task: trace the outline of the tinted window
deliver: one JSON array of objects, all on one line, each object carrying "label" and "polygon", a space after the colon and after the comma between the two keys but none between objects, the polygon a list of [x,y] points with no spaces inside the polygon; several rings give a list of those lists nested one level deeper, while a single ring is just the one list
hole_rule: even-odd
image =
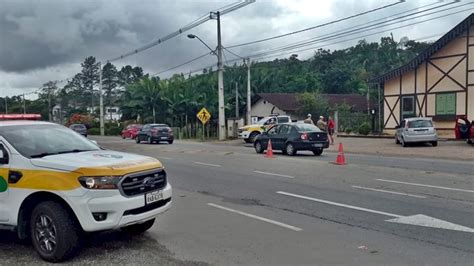
[{"label": "tinted window", "polygon": [[275,126],[273,127],[266,132],[270,135],[274,135],[277,134],[278,130],[278,126]]},{"label": "tinted window", "polygon": [[44,153],[58,153],[75,150],[97,150],[101,149],[87,139],[79,135],[70,129],[62,126],[50,125],[24,125],[20,126],[5,126],[0,129],[0,133],[18,152],[27,157]]},{"label": "tinted window", "polygon": [[413,121],[409,121],[408,123],[408,127],[411,128],[418,128],[431,127],[433,126],[431,121],[429,120],[417,120]]},{"label": "tinted window", "polygon": [[310,124],[298,124],[296,127],[299,132],[308,132],[321,131],[317,126]]}]

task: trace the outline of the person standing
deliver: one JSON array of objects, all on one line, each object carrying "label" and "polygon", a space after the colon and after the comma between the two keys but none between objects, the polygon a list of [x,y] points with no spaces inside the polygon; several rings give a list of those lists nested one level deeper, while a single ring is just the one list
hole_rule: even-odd
[{"label": "person standing", "polygon": [[311,117],[313,116],[310,114],[308,114],[306,120],[305,118],[304,123],[310,124],[314,125],[314,123]]},{"label": "person standing", "polygon": [[332,117],[330,115],[328,119],[328,125],[327,123],[328,129],[328,133],[331,146],[332,145],[334,145],[334,140],[333,136],[335,131],[335,123]]},{"label": "person standing", "polygon": [[321,130],[325,132],[327,132],[327,124],[324,120],[324,116],[320,116],[319,120],[317,122],[316,126]]}]

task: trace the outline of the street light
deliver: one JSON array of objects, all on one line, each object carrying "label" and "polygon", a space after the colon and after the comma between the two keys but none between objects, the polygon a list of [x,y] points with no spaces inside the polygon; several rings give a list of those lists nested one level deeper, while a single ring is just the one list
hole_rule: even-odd
[{"label": "street light", "polygon": [[[220,11],[213,13],[212,11],[211,15],[215,15],[217,20],[217,39],[218,43],[217,48],[217,53],[218,63],[217,61],[218,69],[218,135],[220,141],[225,140],[225,136],[226,132],[225,127],[225,120],[224,97],[224,89],[223,74],[222,55],[221,34],[220,15]],[[187,37],[191,39],[197,38],[201,43],[203,43],[215,56],[216,54],[215,50],[211,49],[208,45],[197,36],[193,34],[188,34]]]}]

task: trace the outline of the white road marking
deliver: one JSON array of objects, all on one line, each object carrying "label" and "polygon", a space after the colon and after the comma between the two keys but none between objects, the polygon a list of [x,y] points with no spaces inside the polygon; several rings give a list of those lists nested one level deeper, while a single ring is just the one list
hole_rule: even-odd
[{"label": "white road marking", "polygon": [[221,167],[221,165],[213,164],[198,162],[194,162],[194,164],[206,166],[217,167]]},{"label": "white road marking", "polygon": [[302,231],[302,229],[297,227],[296,227],[283,223],[273,220],[265,218],[251,214],[240,211],[222,206],[215,204],[211,203],[207,203],[207,205],[213,207],[231,212],[244,216],[255,219],[272,224],[289,229],[295,231]]},{"label": "white road marking", "polygon": [[305,196],[286,192],[280,191],[276,192],[276,193],[288,196],[304,199],[308,200],[322,203],[341,207],[362,211],[389,216],[393,217],[398,218],[403,216],[395,214],[384,212],[379,211],[350,205],[335,202],[314,198]]},{"label": "white road marking", "polygon": [[259,171],[252,171],[255,173],[266,175],[276,176],[290,178],[296,178],[293,176],[286,175],[273,173]]},{"label": "white road marking", "polygon": [[470,190],[454,188],[445,187],[439,186],[429,185],[417,183],[412,183],[399,181],[382,179],[375,179],[378,181],[394,183],[403,184],[408,185],[425,187],[441,189],[455,191],[459,191],[463,192],[474,193],[474,190]]},{"label": "white road marking", "polygon": [[396,218],[385,220],[386,222],[399,223],[403,224],[420,226],[424,227],[428,227],[440,229],[450,230],[474,233],[474,229],[432,217],[421,214],[405,216],[384,212],[369,209],[330,201],[314,198],[286,192],[279,191],[275,193],[294,197],[313,201],[327,204],[357,210],[372,213],[395,217]]},{"label": "white road marking", "polygon": [[366,187],[356,186],[350,186],[354,188],[366,190],[379,192],[388,193],[392,194],[405,196],[417,198],[425,198],[427,197],[423,196],[412,194],[405,193],[392,191],[379,189],[370,188]]}]

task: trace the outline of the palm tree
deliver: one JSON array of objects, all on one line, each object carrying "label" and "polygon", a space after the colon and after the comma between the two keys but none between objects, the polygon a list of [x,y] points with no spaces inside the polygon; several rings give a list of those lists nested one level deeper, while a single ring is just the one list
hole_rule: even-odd
[{"label": "palm tree", "polygon": [[139,115],[140,112],[147,113],[147,109],[152,111],[153,123],[156,123],[156,116],[158,104],[161,99],[162,90],[166,83],[165,81],[160,81],[160,79],[156,77],[150,77],[146,75],[137,82],[127,86],[126,90],[124,93],[124,107],[135,115]]}]

